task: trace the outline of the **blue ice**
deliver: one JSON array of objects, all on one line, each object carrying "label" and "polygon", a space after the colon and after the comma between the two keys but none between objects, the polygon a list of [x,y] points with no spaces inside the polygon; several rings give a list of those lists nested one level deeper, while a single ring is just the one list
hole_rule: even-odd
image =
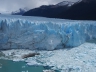
[{"label": "blue ice", "polygon": [[96,21],[86,21],[72,20],[56,19],[49,18],[37,17],[14,16],[8,15],[4,16],[6,15],[0,15],[0,49],[14,49],[18,48],[19,50],[19,48],[30,49],[51,50],[63,48],[68,47],[75,47],[80,45],[84,43],[89,40],[96,38]]}]

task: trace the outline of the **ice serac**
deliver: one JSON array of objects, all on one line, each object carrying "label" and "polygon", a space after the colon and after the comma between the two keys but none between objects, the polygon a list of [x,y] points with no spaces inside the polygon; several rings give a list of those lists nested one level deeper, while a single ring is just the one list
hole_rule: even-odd
[{"label": "ice serac", "polygon": [[14,17],[8,16],[1,16],[0,19],[0,49],[14,49],[18,48],[19,50],[19,48],[30,49],[51,50],[63,48],[68,47],[74,47],[78,46],[82,44],[88,40],[96,38],[96,26],[95,21],[79,21],[65,20],[55,19],[34,17],[22,17],[18,16]]}]

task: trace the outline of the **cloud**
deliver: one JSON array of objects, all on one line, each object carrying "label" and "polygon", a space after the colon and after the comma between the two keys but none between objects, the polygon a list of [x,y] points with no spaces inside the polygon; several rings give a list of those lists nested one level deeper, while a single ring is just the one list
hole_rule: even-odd
[{"label": "cloud", "polygon": [[[32,8],[38,7],[42,5],[44,5],[55,4],[63,1],[65,0],[0,0],[0,12],[4,12],[9,11],[9,12],[19,10],[17,9],[27,7],[31,9]],[[78,1],[76,0],[66,0],[69,1]]]}]

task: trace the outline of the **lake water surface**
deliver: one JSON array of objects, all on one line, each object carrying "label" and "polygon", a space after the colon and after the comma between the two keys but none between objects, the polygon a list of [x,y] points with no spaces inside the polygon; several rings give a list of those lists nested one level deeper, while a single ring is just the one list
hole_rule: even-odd
[{"label": "lake water surface", "polygon": [[16,62],[9,60],[0,59],[0,72],[43,72],[44,69],[46,69],[42,66],[28,66],[25,62],[21,61]]}]

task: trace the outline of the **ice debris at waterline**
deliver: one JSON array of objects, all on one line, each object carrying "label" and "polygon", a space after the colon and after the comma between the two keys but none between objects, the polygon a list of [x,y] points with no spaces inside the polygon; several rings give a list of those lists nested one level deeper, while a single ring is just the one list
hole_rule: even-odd
[{"label": "ice debris at waterline", "polygon": [[88,40],[93,39],[91,38],[96,38],[96,21],[77,21],[57,19],[48,18],[38,17],[29,17],[13,16],[0,16],[0,49],[14,49],[18,48],[31,49],[42,49],[49,50],[58,49],[66,47],[73,47],[78,46],[82,44]]},{"label": "ice debris at waterline", "polygon": [[[92,43],[85,43],[77,47],[71,48],[62,49],[50,51],[37,51],[41,54],[39,55],[34,56],[36,57],[25,58],[27,59],[22,59],[22,55],[29,54],[29,53],[33,53],[34,51],[23,49],[15,49],[3,51],[1,52],[6,55],[4,56],[6,57],[1,56],[3,57],[0,57],[0,59],[7,59],[15,61],[23,61],[27,63],[28,65],[32,66],[36,65],[38,66],[42,66],[46,67],[47,66],[51,67],[51,70],[56,70],[62,72],[96,72],[96,44]],[[14,51],[14,55],[13,53]]]}]

